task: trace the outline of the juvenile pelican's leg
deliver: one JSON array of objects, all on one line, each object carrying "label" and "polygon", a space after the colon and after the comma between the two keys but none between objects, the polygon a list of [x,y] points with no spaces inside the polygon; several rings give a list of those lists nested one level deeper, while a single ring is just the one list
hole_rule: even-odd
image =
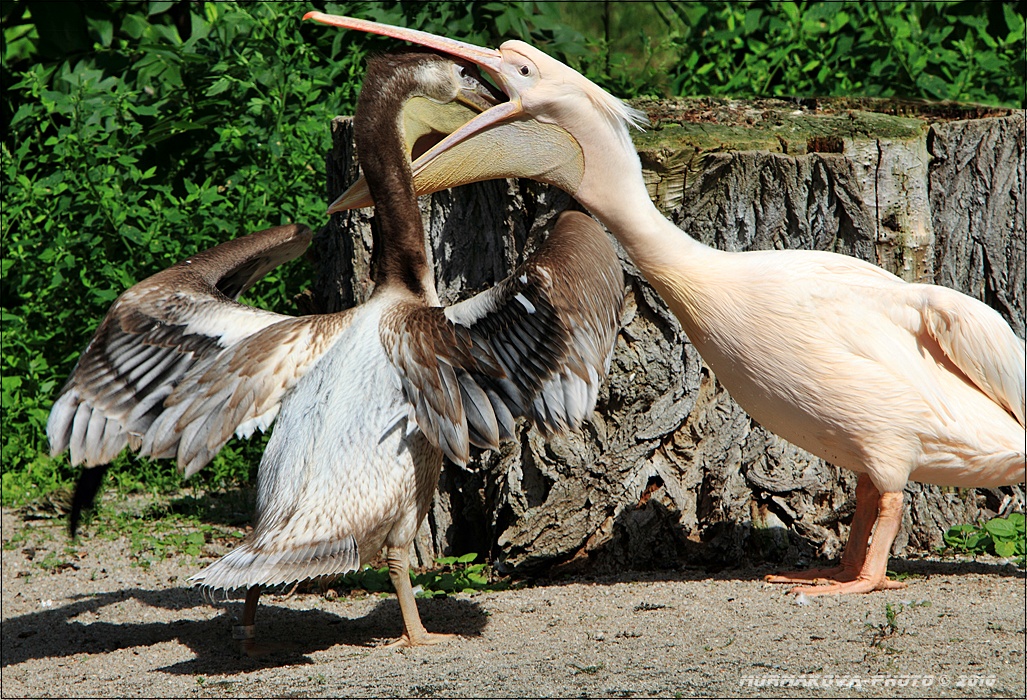
[{"label": "juvenile pelican's leg", "polygon": [[864,563],[871,533],[878,514],[879,502],[881,495],[867,474],[859,474],[856,491],[856,508],[850,528],[850,533],[838,566],[828,568],[786,572],[765,576],[765,581],[771,583],[799,583],[814,582],[820,580],[838,582],[851,581],[857,578]]},{"label": "juvenile pelican's leg", "polygon": [[262,585],[253,585],[247,591],[241,624],[233,626],[233,638],[239,640],[242,651],[249,657],[259,657],[275,652],[287,652],[293,649],[294,645],[287,643],[257,643],[255,632],[255,618],[262,589]]},{"label": "juvenile pelican's leg", "polygon": [[903,505],[903,496],[901,492],[883,492],[880,496],[877,518],[872,538],[866,552],[865,560],[856,579],[849,581],[839,581],[826,586],[799,586],[792,589],[792,593],[809,595],[832,595],[852,593],[867,593],[877,590],[901,589],[905,587],[904,583],[892,581],[887,578],[887,564],[891,547],[901,524]]},{"label": "juvenile pelican's leg", "polygon": [[255,617],[262,589],[261,585],[253,585],[247,591],[241,624],[233,626],[233,638],[240,641],[242,650],[249,656],[259,655],[262,651],[255,642]]},{"label": "juvenile pelican's leg", "polygon": [[436,644],[456,635],[428,633],[423,626],[418,613],[409,575],[409,546],[387,548],[387,555],[390,577],[397,593],[404,624],[404,631],[401,637],[387,646],[412,646]]}]

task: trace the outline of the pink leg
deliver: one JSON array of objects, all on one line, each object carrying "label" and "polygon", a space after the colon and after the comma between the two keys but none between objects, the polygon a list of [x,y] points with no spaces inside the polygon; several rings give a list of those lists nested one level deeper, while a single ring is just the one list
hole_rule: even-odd
[{"label": "pink leg", "polygon": [[853,593],[867,593],[878,590],[900,589],[905,587],[904,583],[890,581],[887,577],[887,565],[891,547],[901,524],[903,508],[903,492],[887,492],[880,495],[877,519],[872,538],[862,567],[854,580],[836,582],[826,586],[799,586],[792,589],[792,593],[809,595],[835,595]]},{"label": "pink leg", "polygon": [[857,481],[856,498],[856,508],[850,529],[850,533],[838,566],[829,568],[787,572],[766,576],[765,581],[772,583],[801,583],[823,581],[834,582],[855,580],[863,566],[871,533],[878,515],[879,502],[881,495],[867,474],[860,474]]}]

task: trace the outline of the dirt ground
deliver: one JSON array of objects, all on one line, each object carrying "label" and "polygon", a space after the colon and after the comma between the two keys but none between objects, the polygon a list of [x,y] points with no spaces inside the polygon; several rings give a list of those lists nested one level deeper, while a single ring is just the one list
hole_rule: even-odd
[{"label": "dirt ground", "polygon": [[96,535],[77,545],[74,561],[55,569],[42,566],[49,552],[67,553],[62,521],[27,521],[4,509],[2,565],[2,697],[728,697],[806,696],[811,697],[1025,697],[1025,572],[1001,560],[892,559],[892,569],[907,574],[908,588],[865,596],[800,600],[760,579],[769,570],[740,568],[713,574],[704,571],[626,572],[617,577],[539,582],[525,589],[420,600],[420,612],[428,630],[457,635],[439,646],[399,650],[382,646],[402,631],[395,596],[344,596],[332,600],[316,593],[264,596],[258,616],[258,635],[282,649],[256,660],[243,656],[231,638],[232,616],[241,612],[240,600],[212,604],[184,583],[208,558],[185,556],[159,562],[146,570],[133,563],[126,538],[110,541]]}]

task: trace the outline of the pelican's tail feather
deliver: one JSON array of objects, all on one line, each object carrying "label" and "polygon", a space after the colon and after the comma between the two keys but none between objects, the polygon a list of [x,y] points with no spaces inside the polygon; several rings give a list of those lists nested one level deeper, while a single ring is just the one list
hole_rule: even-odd
[{"label": "pelican's tail feather", "polygon": [[190,578],[189,583],[211,589],[225,589],[248,588],[255,585],[268,586],[285,585],[304,580],[350,572],[360,568],[360,557],[356,541],[351,535],[342,539],[326,540],[295,548],[270,550],[259,547],[257,543],[252,541],[243,544],[208,567]]}]

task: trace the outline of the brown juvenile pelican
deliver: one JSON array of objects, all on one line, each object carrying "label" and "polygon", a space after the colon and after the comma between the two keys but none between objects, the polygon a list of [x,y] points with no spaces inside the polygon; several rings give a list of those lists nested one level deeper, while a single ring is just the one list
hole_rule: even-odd
[{"label": "brown juvenile pelican", "polygon": [[352,571],[385,548],[404,623],[400,645],[429,644],[441,638],[426,632],[419,619],[408,571],[409,548],[436,488],[443,454],[461,465],[468,461],[470,445],[493,447],[514,433],[514,416],[525,416],[548,432],[578,427],[593,409],[599,384],[609,366],[624,290],[620,262],[600,225],[581,213],[566,212],[534,255],[494,288],[446,309],[439,306],[407,154],[416,137],[403,107],[413,103],[438,109],[459,100],[480,108],[495,104],[466,67],[438,55],[419,53],[371,60],[355,118],[356,142],[367,183],[376,202],[375,289],[366,304],[340,313],[292,318],[238,305],[230,297],[279,262],[300,252],[310,233],[297,227],[275,229],[218,246],[132,288],[116,301],[52,410],[48,431],[55,454],[70,446],[73,464],[105,463],[127,443],[145,455],[176,458],[187,475],[202,467],[233,434],[278,421],[259,468],[256,525],[244,543],[190,580],[211,589],[249,588],[239,635],[252,650],[255,612],[262,587]]},{"label": "brown juvenile pelican", "polygon": [[[496,51],[420,32],[354,19],[308,12],[308,17],[324,23],[405,39],[477,63],[511,99],[472,119],[413,163],[419,193],[490,177],[526,176],[560,185],[603,221],[677,317],[695,347],[738,403],[766,428],[829,462],[858,472],[857,508],[839,566],[768,577],[769,581],[813,584],[792,589],[809,595],[864,592],[904,586],[886,577],[887,558],[902,519],[903,489],[908,480],[960,487],[991,487],[1025,481],[1025,345],[995,310],[964,294],[935,285],[911,284],[862,260],[827,252],[791,250],[723,252],[694,240],[661,215],[648,196],[627,126],[640,121],[642,116],[564,64],[521,41],[507,41]],[[336,203],[335,210],[360,203],[361,194],[357,191]]]}]

